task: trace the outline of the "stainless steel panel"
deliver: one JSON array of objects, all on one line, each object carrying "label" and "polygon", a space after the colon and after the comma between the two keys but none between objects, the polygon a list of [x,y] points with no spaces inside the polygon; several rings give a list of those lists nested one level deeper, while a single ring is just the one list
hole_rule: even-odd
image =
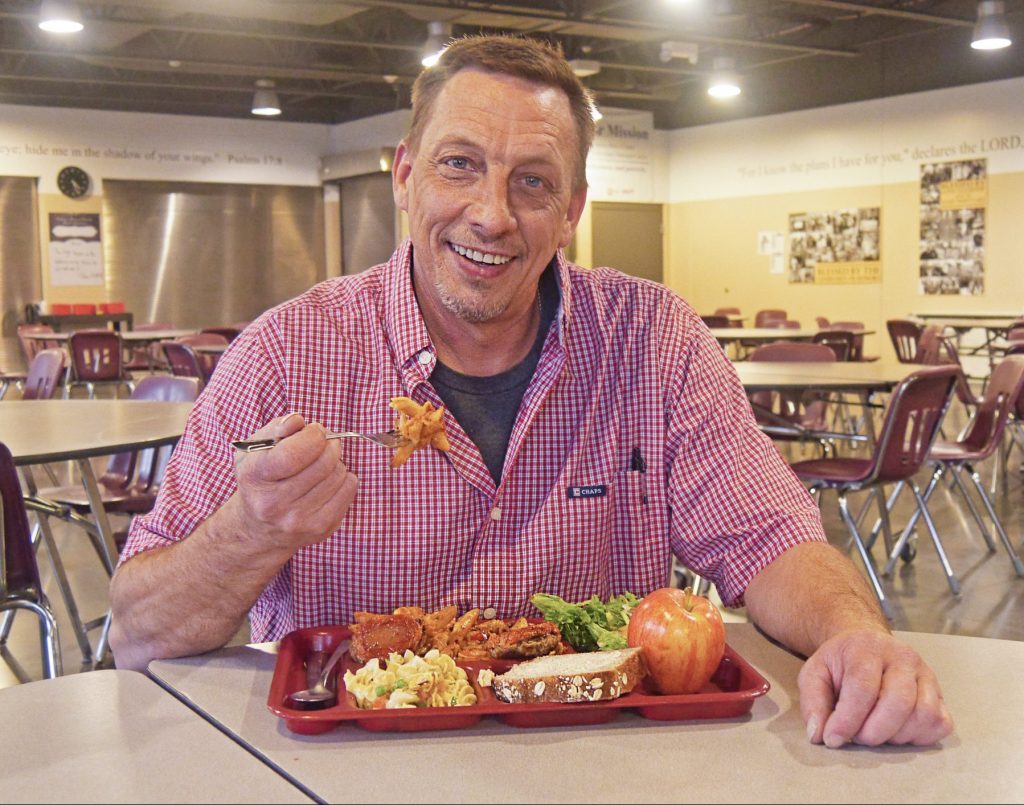
[{"label": "stainless steel panel", "polygon": [[396,214],[390,173],[375,173],[346,179],[340,182],[340,198],[342,234],[342,274],[355,274],[388,259],[396,247]]},{"label": "stainless steel panel", "polygon": [[26,304],[39,301],[42,297],[39,244],[36,179],[29,177],[0,177],[0,317],[0,367],[15,370],[24,366],[16,336],[18,322],[24,321],[24,308]]},{"label": "stainless steel panel", "polygon": [[181,327],[216,326],[251,320],[268,308],[298,294],[326,277],[322,190],[318,187],[258,186],[108,180],[104,182],[103,231],[108,295],[111,300],[123,300],[135,316],[135,323],[164,322]]}]

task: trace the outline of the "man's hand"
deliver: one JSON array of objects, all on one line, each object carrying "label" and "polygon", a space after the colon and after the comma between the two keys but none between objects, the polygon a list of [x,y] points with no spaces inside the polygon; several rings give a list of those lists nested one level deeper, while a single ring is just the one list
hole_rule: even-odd
[{"label": "man's hand", "polygon": [[799,675],[800,706],[811,742],[837,748],[849,742],[872,746],[888,743],[895,744],[931,745],[950,735],[954,724],[945,706],[936,677],[914,650],[887,634],[874,630],[844,632],[834,636],[821,645],[806,662]]},{"label": "man's hand", "polygon": [[254,438],[280,438],[280,443],[270,450],[240,454],[236,459],[238,493],[233,500],[236,515],[251,535],[264,535],[274,543],[291,545],[293,550],[324,540],[337,528],[355,497],[359,481],[340,460],[341,447],[337,440],[327,441],[325,428],[318,424],[307,425],[301,416],[295,413],[273,420],[254,434]]}]

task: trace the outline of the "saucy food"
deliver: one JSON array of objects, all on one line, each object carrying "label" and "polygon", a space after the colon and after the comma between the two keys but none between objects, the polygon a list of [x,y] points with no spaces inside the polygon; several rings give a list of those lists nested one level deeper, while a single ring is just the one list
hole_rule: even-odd
[{"label": "saucy food", "polygon": [[396,468],[404,464],[415,451],[430,446],[446,453],[451,447],[444,430],[444,407],[436,408],[428,401],[421,405],[408,397],[400,396],[390,399],[390,407],[397,412],[395,427],[403,441],[392,456],[390,467]]}]

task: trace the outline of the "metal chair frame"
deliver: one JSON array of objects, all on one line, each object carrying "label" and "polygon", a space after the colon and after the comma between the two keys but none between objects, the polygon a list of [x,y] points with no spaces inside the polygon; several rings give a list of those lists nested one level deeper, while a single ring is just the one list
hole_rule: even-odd
[{"label": "metal chair frame", "polygon": [[[13,615],[19,610],[28,610],[38,617],[41,655],[44,677],[53,678],[63,673],[58,627],[57,622],[41,584],[26,511],[22,503],[21,487],[12,456],[6,446],[0,443],[0,612]],[[5,629],[0,645],[6,644],[7,633]],[[12,617],[7,617],[6,627]]]},{"label": "metal chair frame", "polygon": [[[882,491],[884,483],[902,481],[913,492],[917,506],[927,526],[954,593],[960,593],[933,520],[913,476],[923,464],[938,434],[940,425],[949,406],[958,369],[952,366],[939,366],[918,370],[903,380],[892,393],[872,456],[867,461],[867,470],[860,478],[849,480],[830,480],[821,478],[820,466],[816,475],[808,466],[821,461],[799,462],[792,465],[797,475],[810,482],[810,491],[820,503],[820,492],[828,488],[837,492],[840,514],[861,559],[870,583],[886,616],[891,619],[894,614],[874,566],[868,545],[862,537],[856,522],[850,511],[847,495],[852,492],[868,490],[876,501],[887,548],[893,544],[889,513]],[[910,417],[914,410],[904,411],[910,391],[919,383],[931,380],[946,383],[945,390],[940,407],[917,409],[918,416]],[[907,432],[897,433],[896,428],[909,428],[914,449],[902,459],[898,478],[888,465],[890,445],[908,445]],[[825,463],[843,459],[823,459]]]}]

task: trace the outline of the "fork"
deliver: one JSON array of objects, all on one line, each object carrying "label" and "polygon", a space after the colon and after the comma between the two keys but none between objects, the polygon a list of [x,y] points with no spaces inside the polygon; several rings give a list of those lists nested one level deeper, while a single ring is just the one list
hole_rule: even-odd
[{"label": "fork", "polygon": [[[347,438],[361,438],[388,449],[395,449],[403,443],[404,439],[395,429],[386,432],[372,433],[365,433],[345,431],[339,432],[328,432],[326,436],[328,440]],[[252,452],[270,449],[279,442],[280,438],[267,438],[236,441],[231,442],[233,447],[244,452]]]}]

